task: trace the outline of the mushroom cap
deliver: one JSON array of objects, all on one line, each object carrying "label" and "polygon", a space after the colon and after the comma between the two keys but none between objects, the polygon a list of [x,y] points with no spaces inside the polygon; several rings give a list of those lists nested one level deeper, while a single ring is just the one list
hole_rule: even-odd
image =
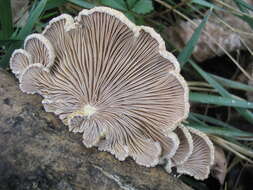
[{"label": "mushroom cap", "polygon": [[83,133],[83,143],[88,147],[96,146],[101,150],[108,151],[115,155],[118,159],[123,160],[128,156],[133,157],[137,163],[147,166],[154,166],[158,163],[161,156],[173,157],[179,145],[179,138],[172,132],[180,122],[186,118],[189,112],[188,93],[188,88],[185,81],[179,72],[179,65],[175,57],[170,53],[166,51],[165,44],[161,37],[151,28],[143,26],[136,26],[121,13],[112,9],[104,7],[97,7],[90,10],[82,10],[74,20],[70,15],[64,14],[51,20],[42,34],[32,34],[26,38],[22,60],[14,54],[10,65],[15,65],[19,62],[24,65],[19,70],[17,66],[12,66],[13,73],[22,73],[20,77],[20,88],[26,93],[38,93],[44,97],[42,102],[46,111],[55,113],[68,126],[70,131]]},{"label": "mushroom cap", "polygon": [[193,143],[193,150],[191,154],[187,160],[181,164],[177,165],[176,165],[178,173],[182,173],[190,175],[199,180],[202,180],[207,178],[210,172],[210,168],[213,164],[214,160],[214,147],[208,136],[201,132],[195,129],[188,127],[187,129],[189,130],[192,137]]},{"label": "mushroom cap", "polygon": [[49,40],[47,38],[40,34],[30,34],[25,40],[24,45],[24,49],[30,54],[32,59],[32,63],[39,63],[43,65],[44,67],[49,68],[54,64],[55,54],[54,48],[53,47]]},{"label": "mushroom cap", "polygon": [[10,67],[12,71],[16,76],[18,79],[20,76],[28,66],[32,64],[32,59],[30,54],[26,51],[22,49],[18,49],[14,51],[10,59]]},{"label": "mushroom cap", "polygon": [[37,86],[37,80],[36,80],[38,75],[40,75],[43,71],[44,66],[42,64],[38,63],[33,63],[35,64],[28,65],[26,69],[24,69],[24,70],[20,76],[19,81],[20,79],[20,84],[19,86],[22,91],[27,93],[30,94],[39,93],[39,88]]},{"label": "mushroom cap", "polygon": [[174,132],[178,139],[178,146],[175,152],[172,156],[167,156],[163,157],[160,163],[163,164],[165,164],[165,169],[169,174],[172,170],[171,168],[182,164],[188,160],[192,153],[193,149],[193,142],[192,137],[188,129],[181,124],[179,124],[177,128],[172,132]]},{"label": "mushroom cap", "polygon": [[193,151],[193,140],[191,135],[188,129],[182,125],[180,125],[175,129],[174,133],[175,132],[179,139],[180,144],[175,154],[171,159],[172,159],[173,166],[182,164],[188,160],[191,155]]}]

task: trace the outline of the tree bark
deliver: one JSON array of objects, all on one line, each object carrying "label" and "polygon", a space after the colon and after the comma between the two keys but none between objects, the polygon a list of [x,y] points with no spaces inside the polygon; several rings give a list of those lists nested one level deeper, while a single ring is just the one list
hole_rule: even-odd
[{"label": "tree bark", "polygon": [[148,168],[137,165],[133,160],[129,158],[125,161],[118,161],[110,154],[106,152],[100,152],[95,148],[86,148],[81,142],[81,136],[69,132],[66,126],[51,113],[46,113],[43,108],[41,102],[41,97],[37,95],[28,95],[20,91],[18,87],[18,83],[11,74],[0,69],[0,189],[9,190],[80,190],[142,190],[189,190],[191,189],[178,179],[166,173],[162,167]]}]

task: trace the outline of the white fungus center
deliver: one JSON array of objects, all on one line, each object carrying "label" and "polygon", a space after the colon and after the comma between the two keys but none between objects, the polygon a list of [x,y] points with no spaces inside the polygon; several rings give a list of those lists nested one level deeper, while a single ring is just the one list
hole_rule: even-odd
[{"label": "white fungus center", "polygon": [[84,115],[84,116],[88,116],[89,117],[95,113],[96,112],[96,108],[88,104],[89,105],[85,105],[83,109]]}]

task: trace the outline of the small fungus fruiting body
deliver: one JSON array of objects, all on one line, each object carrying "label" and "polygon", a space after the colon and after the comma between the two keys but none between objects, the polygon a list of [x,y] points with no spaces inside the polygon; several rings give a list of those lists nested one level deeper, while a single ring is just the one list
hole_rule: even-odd
[{"label": "small fungus fruiting body", "polygon": [[112,9],[104,7],[96,7],[90,10],[82,10],[76,18],[64,14],[52,19],[41,34],[32,34],[27,37],[24,44],[24,49],[15,50],[10,61],[10,66],[13,72],[19,80],[21,91],[28,93],[39,93],[43,98],[42,103],[46,111],[55,113],[68,126],[70,131],[83,134],[83,142],[86,147],[96,146],[99,150],[111,152],[118,160],[123,160],[128,156],[132,157],[138,164],[151,167],[165,162],[167,171],[172,167],[177,167],[179,173],[185,173],[193,176],[198,179],[203,179],[208,176],[210,167],[213,161],[213,146],[207,136],[198,131],[184,127],[180,123],[186,119],[189,111],[188,88],[184,79],[180,74],[180,68],[176,58],[166,50],[164,42],[160,36],[152,28],[144,26],[136,26],[121,13]]}]

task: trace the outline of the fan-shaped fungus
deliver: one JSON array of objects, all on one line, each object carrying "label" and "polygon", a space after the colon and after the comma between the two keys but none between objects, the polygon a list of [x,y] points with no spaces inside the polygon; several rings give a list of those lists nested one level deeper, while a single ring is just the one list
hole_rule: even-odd
[{"label": "fan-shaped fungus", "polygon": [[51,20],[49,24],[41,34],[31,34],[25,41],[24,50],[16,50],[11,59],[11,69],[19,78],[21,90],[27,93],[37,93],[44,97],[42,102],[46,111],[55,113],[68,126],[70,131],[83,133],[83,144],[88,147],[97,146],[99,150],[112,152],[119,160],[123,160],[130,155],[137,163],[148,167],[157,165],[161,159],[172,160],[173,165],[186,163],[193,149],[194,154],[201,149],[194,149],[192,145],[198,146],[195,142],[198,135],[193,136],[193,144],[189,132],[182,127],[176,129],[177,125],[187,117],[189,111],[188,94],[188,89],[185,81],[181,75],[179,65],[175,57],[166,50],[164,42],[161,38],[152,28],[134,25],[121,13],[112,9],[104,7],[97,7],[90,10],[82,10],[75,19],[68,15],[64,14]]}]

